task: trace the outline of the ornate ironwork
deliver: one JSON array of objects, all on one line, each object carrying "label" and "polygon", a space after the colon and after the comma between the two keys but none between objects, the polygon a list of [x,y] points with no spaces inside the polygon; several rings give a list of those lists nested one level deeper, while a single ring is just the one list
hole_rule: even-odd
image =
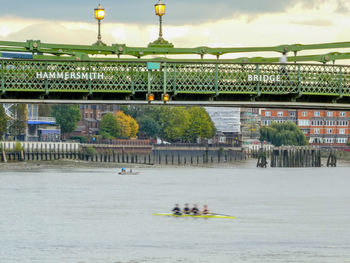
[{"label": "ornate ironwork", "polygon": [[[156,99],[160,99],[162,94],[169,93],[173,100],[212,100],[233,101],[237,100],[284,101],[339,102],[349,103],[350,93],[350,66],[342,65],[292,64],[237,63],[211,62],[168,62],[158,61],[160,68],[155,70],[148,69],[146,60],[120,61],[52,61],[11,59],[7,60],[3,59],[0,63],[0,94],[2,98],[59,98],[80,99],[84,98],[117,99],[145,100],[145,94],[154,93]],[[88,73],[95,74],[95,78],[88,77]]]}]

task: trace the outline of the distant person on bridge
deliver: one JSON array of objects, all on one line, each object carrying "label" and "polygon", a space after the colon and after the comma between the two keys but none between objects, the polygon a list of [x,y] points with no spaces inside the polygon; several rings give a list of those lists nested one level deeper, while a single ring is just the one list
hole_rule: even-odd
[{"label": "distant person on bridge", "polygon": [[287,55],[286,51],[283,51],[282,55],[279,59],[279,63],[282,64],[280,71],[283,78],[284,75],[285,77],[285,79],[289,81],[289,76],[286,69],[286,65],[288,61],[287,58],[286,53]]}]

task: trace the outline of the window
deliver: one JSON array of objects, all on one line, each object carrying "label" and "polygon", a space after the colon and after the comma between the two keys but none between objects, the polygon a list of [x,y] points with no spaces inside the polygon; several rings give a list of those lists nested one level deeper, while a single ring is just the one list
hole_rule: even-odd
[{"label": "window", "polygon": [[327,128],[329,129],[327,129],[327,134],[332,134],[332,129]]},{"label": "window", "polygon": [[290,117],[295,117],[295,113],[296,112],[293,111],[289,112]]},{"label": "window", "polygon": [[271,116],[271,112],[270,111],[266,111],[265,114],[265,116]]},{"label": "window", "polygon": [[88,118],[88,113],[85,113],[85,118]]},{"label": "window", "polygon": [[345,129],[339,129],[339,134],[345,134]]},{"label": "window", "polygon": [[328,117],[332,117],[333,116],[333,112],[332,111],[328,111],[327,114]]},{"label": "window", "polygon": [[336,142],[339,143],[347,143],[347,138],[336,138]]},{"label": "window", "polygon": [[320,129],[319,128],[315,128],[314,130],[314,134],[320,134]]},{"label": "window", "polygon": [[305,111],[303,111],[302,114],[303,117],[306,117],[307,116],[307,112]]},{"label": "window", "polygon": [[90,118],[93,118],[93,113],[90,113]]},{"label": "window", "polygon": [[321,120],[312,120],[311,123],[312,126],[322,126],[323,125],[323,121]]},{"label": "window", "polygon": [[278,112],[278,117],[283,117],[283,112],[281,111]]},{"label": "window", "polygon": [[308,120],[298,120],[299,124],[299,126],[309,126],[310,125],[310,121]]},{"label": "window", "polygon": [[318,111],[314,112],[314,116],[317,117],[321,116],[320,115],[320,112],[316,112]]},{"label": "window", "polygon": [[344,112],[340,112],[340,117],[345,117],[346,113]]},{"label": "window", "polygon": [[334,143],[335,142],[335,138],[326,138],[324,139],[325,143]]},{"label": "window", "polygon": [[333,121],[327,120],[326,122],[325,120],[325,125],[328,126],[335,126],[335,121]]}]

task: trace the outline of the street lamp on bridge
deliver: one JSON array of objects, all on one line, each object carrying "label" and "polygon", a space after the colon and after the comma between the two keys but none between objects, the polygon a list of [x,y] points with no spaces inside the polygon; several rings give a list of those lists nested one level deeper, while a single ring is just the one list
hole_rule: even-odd
[{"label": "street lamp on bridge", "polygon": [[158,39],[148,45],[148,47],[173,47],[173,44],[170,43],[163,38],[162,27],[162,16],[165,15],[165,4],[160,1],[162,0],[158,0],[158,2],[159,3],[155,4],[155,13],[158,17],[159,15],[159,35]]},{"label": "street lamp on bridge", "polygon": [[93,45],[101,45],[105,46],[107,44],[104,44],[101,40],[101,20],[103,20],[105,16],[105,9],[103,8],[102,7],[100,3],[97,8],[94,9],[94,15],[96,20],[97,18],[98,22],[98,33],[97,42]]}]

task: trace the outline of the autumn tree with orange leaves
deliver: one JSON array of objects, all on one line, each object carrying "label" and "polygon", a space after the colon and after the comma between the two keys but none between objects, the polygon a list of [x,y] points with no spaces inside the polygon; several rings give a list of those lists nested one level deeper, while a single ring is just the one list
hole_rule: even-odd
[{"label": "autumn tree with orange leaves", "polygon": [[118,122],[119,123],[121,128],[121,132],[120,137],[125,138],[135,138],[137,133],[138,133],[139,126],[135,119],[134,119],[130,116],[125,114],[123,111],[120,111],[116,113],[116,117]]}]

